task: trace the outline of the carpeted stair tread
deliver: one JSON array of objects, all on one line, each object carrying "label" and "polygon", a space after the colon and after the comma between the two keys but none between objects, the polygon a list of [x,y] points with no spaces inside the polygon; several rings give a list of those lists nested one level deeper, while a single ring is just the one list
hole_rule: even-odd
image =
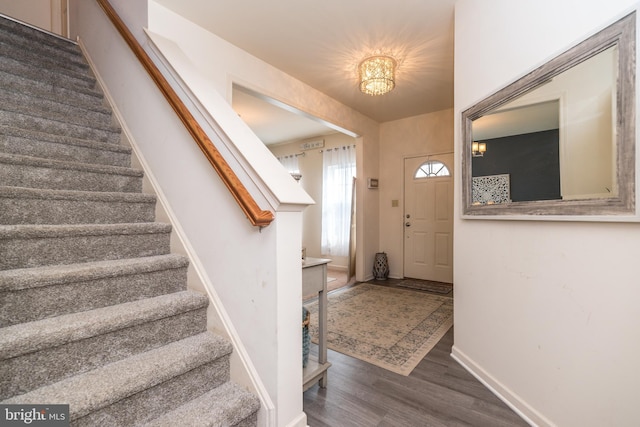
[{"label": "carpeted stair tread", "polygon": [[74,341],[78,341],[113,331],[127,328],[162,318],[174,316],[180,313],[206,307],[209,299],[203,294],[191,291],[184,291],[127,303],[30,322],[24,323],[3,328],[0,337],[0,360],[12,358],[51,347],[56,347]]},{"label": "carpeted stair tread", "polygon": [[51,134],[7,126],[0,126],[0,152],[31,157],[70,162],[78,162],[86,164],[101,164],[111,166],[130,167],[131,148],[107,142],[79,139],[68,136]]},{"label": "carpeted stair tread", "polygon": [[0,21],[0,42],[5,43],[10,46],[22,50],[27,50],[33,55],[40,57],[44,57],[50,60],[62,63],[65,62],[85,68],[89,68],[77,44],[70,40],[66,43],[34,43],[34,39],[47,40],[52,40],[51,38],[39,37],[37,31],[31,31],[23,26],[21,27],[16,25],[11,28],[6,24],[6,20]]},{"label": "carpeted stair tread", "polygon": [[51,46],[47,46],[39,44],[33,44],[30,40],[26,40],[6,32],[7,31],[0,31],[0,53],[6,56],[10,56],[22,62],[59,70],[67,72],[88,73],[90,69],[89,65],[84,59],[79,50],[76,52],[71,52]]},{"label": "carpeted stair tread", "polygon": [[[41,109],[64,108],[75,108],[75,113],[85,115],[87,114],[94,115],[99,113],[110,119],[112,112],[104,103],[103,96],[82,94],[77,92],[47,84],[40,84],[36,81],[13,75],[0,71],[0,79],[3,83],[2,88],[3,108],[8,109],[9,102],[16,104],[22,104],[23,108],[32,105]],[[71,109],[69,113],[74,113]]]},{"label": "carpeted stair tread", "polygon": [[0,327],[39,320],[51,317],[144,299],[185,290],[189,262],[187,258],[179,255],[169,254],[118,260],[89,262],[76,264],[0,270]]},{"label": "carpeted stair tread", "polygon": [[[179,296],[187,292],[181,291],[173,293],[95,309],[58,316],[59,321],[65,321],[77,326],[76,330],[58,329],[52,330],[47,326],[54,318],[32,321],[2,328],[7,333],[15,333],[16,327],[32,325],[31,338],[49,344],[0,360],[0,400],[15,396],[125,358],[206,331],[206,314],[208,302],[205,298],[193,302]],[[84,313],[91,314],[91,318],[75,320]],[[4,345],[14,345],[12,340]],[[157,302],[162,297],[165,302]],[[156,305],[150,305],[155,299]],[[128,305],[130,310],[124,311]],[[17,342],[24,343],[24,339]],[[101,323],[99,328],[96,322]]]},{"label": "carpeted stair tread", "polygon": [[19,35],[24,38],[29,39],[38,44],[57,48],[57,49],[73,53],[78,53],[78,46],[74,41],[49,32],[44,31],[39,28],[35,28],[27,24],[9,17],[1,16],[0,14],[0,31],[11,33],[9,34]]},{"label": "carpeted stair tread", "polygon": [[[51,72],[63,74],[67,74],[72,77],[77,79],[81,79],[85,76],[90,76],[90,70],[88,64],[75,63],[71,61],[57,61],[54,59],[42,57],[25,49],[19,49],[6,43],[6,41],[0,40],[0,62],[6,58],[10,58],[27,66],[44,68]],[[90,78],[85,80],[91,85]]]},{"label": "carpeted stair tread", "polygon": [[181,255],[167,254],[155,256],[103,261],[88,262],[79,264],[59,265],[0,271],[0,292],[4,292],[64,284],[75,282],[83,282],[138,273],[146,273],[161,270],[188,267],[188,259]]},{"label": "carpeted stair tread", "polygon": [[21,75],[12,74],[2,70],[3,66],[0,69],[0,79],[3,83],[2,88],[4,91],[18,93],[25,97],[32,97],[36,100],[41,99],[55,101],[63,104],[72,105],[84,108],[89,111],[110,112],[109,108],[105,106],[103,97],[100,92],[87,90],[85,93],[63,87],[59,84],[49,83],[40,79],[31,79]]},{"label": "carpeted stair tread", "polygon": [[227,341],[216,335],[208,333],[202,333],[104,366],[86,373],[71,377],[61,381],[3,401],[3,404],[19,403],[24,404],[31,403],[70,404],[70,420],[79,418],[126,398],[192,370],[202,365],[228,355],[233,350]]},{"label": "carpeted stair tread", "polygon": [[65,70],[72,70],[89,72],[90,68],[83,56],[79,46],[70,40],[64,45],[58,45],[39,43],[33,43],[33,38],[19,34],[19,31],[8,31],[0,24],[0,45],[3,52],[11,52],[10,56],[26,62],[36,62],[42,64],[46,64],[50,67],[58,67]]},{"label": "carpeted stair tread", "polygon": [[67,73],[63,73],[45,68],[32,66],[0,54],[0,70],[5,76],[9,76],[11,81],[18,79],[22,79],[40,86],[47,86],[63,88],[76,94],[72,96],[85,95],[103,99],[103,92],[97,87],[96,80],[91,74],[83,73],[79,74]]},{"label": "carpeted stair tread", "polygon": [[49,133],[59,135],[65,135],[80,139],[96,140],[102,142],[119,143],[121,135],[119,130],[113,129],[101,129],[65,122],[64,119],[60,120],[49,119],[28,114],[6,111],[0,109],[0,125],[34,130],[40,132]]},{"label": "carpeted stair tread", "polygon": [[167,233],[171,231],[171,224],[157,223],[152,223],[103,224],[87,224],[71,225],[67,224],[57,225],[0,225],[0,239],[27,239],[48,238],[78,236],[96,236],[117,234],[132,235],[159,233]]},{"label": "carpeted stair tread", "polygon": [[194,400],[145,424],[144,427],[175,427],[178,419],[181,426],[211,427],[218,427],[233,426],[255,413],[260,407],[259,400],[253,395],[232,382],[227,382]]},{"label": "carpeted stair tread", "polygon": [[48,70],[60,73],[68,73],[75,77],[79,77],[90,74],[90,70],[89,66],[82,57],[75,54],[69,54],[64,58],[59,58],[54,55],[44,56],[45,51],[49,51],[52,49],[39,49],[35,51],[16,45],[11,39],[7,38],[5,33],[0,32],[0,57],[10,57],[17,61],[30,66],[47,68]]},{"label": "carpeted stair tread", "polygon": [[0,182],[7,186],[37,187],[47,189],[113,192],[117,191],[128,192],[137,192],[141,190],[142,184],[143,171],[136,169],[124,167],[45,159],[19,155],[0,153]]},{"label": "carpeted stair tread", "polygon": [[89,110],[81,105],[68,103],[63,103],[56,100],[41,98],[37,98],[31,95],[26,95],[0,88],[0,97],[3,101],[1,108],[6,112],[29,115],[38,118],[50,120],[63,121],[67,123],[113,132],[118,130],[118,127],[112,124],[111,111],[98,107]]},{"label": "carpeted stair tread", "polygon": [[79,162],[74,162],[36,158],[29,156],[25,156],[0,153],[0,163],[7,164],[16,164],[24,166],[34,166],[55,169],[72,169],[78,171],[84,171],[108,174],[127,175],[137,177],[142,177],[144,173],[140,170],[131,168],[106,165],[96,165]]},{"label": "carpeted stair tread", "polygon": [[123,201],[133,203],[155,203],[156,197],[153,195],[142,193],[104,192],[95,192],[64,190],[38,189],[23,187],[16,187],[0,186],[0,198],[14,198],[37,199],[66,200],[116,202]]},{"label": "carpeted stair tread", "polygon": [[170,252],[170,239],[171,225],[159,223],[127,223],[123,224],[39,225],[0,225],[0,251],[3,255],[0,259],[0,270],[6,270],[60,264],[72,264],[76,263],[162,255]]},{"label": "carpeted stair tread", "polygon": [[58,126],[63,125],[77,133],[90,133],[101,134],[109,140],[109,136],[118,133],[119,129],[111,123],[111,117],[103,113],[87,111],[76,107],[44,100],[31,100],[24,103],[12,98],[18,98],[14,96],[9,96],[9,92],[0,93],[5,98],[0,111],[3,123],[10,126],[15,117],[15,123],[38,123],[44,130],[49,126]]},{"label": "carpeted stair tread", "polygon": [[0,224],[51,224],[116,223],[151,222],[155,220],[155,196],[141,193],[105,192],[96,192],[65,190],[56,190],[32,188],[0,186]]}]

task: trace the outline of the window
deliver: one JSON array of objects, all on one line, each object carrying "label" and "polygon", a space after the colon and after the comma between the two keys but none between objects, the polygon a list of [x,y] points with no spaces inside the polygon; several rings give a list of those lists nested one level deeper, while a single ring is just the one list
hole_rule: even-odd
[{"label": "window", "polygon": [[414,175],[414,179],[420,179],[436,177],[450,176],[450,172],[446,165],[439,161],[427,161],[420,166],[417,170]]},{"label": "window", "polygon": [[290,155],[286,156],[276,158],[282,163],[282,164],[288,172],[292,174],[296,173],[300,173],[300,171],[298,161],[298,156],[296,155]]},{"label": "window", "polygon": [[349,252],[349,247],[351,212],[351,206],[353,183],[356,172],[355,146],[345,147],[323,150],[323,190],[321,250],[323,255],[336,256],[347,256]]}]

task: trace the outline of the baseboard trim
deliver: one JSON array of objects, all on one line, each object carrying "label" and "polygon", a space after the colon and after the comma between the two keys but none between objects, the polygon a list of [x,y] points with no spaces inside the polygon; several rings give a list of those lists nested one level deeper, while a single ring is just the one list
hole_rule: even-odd
[{"label": "baseboard trim", "polygon": [[286,427],[309,427],[307,423],[307,418],[306,413],[302,412],[302,413],[291,421]]},{"label": "baseboard trim", "polygon": [[451,357],[486,387],[503,402],[508,406],[526,422],[534,427],[553,427],[556,425],[549,420],[529,405],[523,399],[493,377],[458,348],[454,345],[452,348]]}]

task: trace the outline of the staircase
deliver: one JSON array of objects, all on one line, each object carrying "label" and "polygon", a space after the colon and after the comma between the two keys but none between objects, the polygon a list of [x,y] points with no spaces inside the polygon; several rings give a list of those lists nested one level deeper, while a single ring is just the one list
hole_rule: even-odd
[{"label": "staircase", "polygon": [[226,340],[206,330],[207,296],[186,289],[188,260],[170,252],[170,225],[155,222],[155,196],[142,193],[143,172],[130,167],[131,149],[120,144],[121,134],[77,45],[0,16],[0,404],[70,404],[71,426],[256,426],[259,399],[230,381],[229,360],[232,347]]}]

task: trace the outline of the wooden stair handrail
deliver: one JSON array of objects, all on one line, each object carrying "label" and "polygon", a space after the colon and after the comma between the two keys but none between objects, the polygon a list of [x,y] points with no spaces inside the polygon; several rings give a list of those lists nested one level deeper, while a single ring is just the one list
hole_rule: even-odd
[{"label": "wooden stair handrail", "polygon": [[212,166],[218,174],[253,226],[264,227],[268,225],[274,220],[273,212],[266,210],[261,210],[256,202],[220,153],[165,78],[113,8],[108,0],[96,0],[99,4],[143,66],[147,71],[196,142]]}]

